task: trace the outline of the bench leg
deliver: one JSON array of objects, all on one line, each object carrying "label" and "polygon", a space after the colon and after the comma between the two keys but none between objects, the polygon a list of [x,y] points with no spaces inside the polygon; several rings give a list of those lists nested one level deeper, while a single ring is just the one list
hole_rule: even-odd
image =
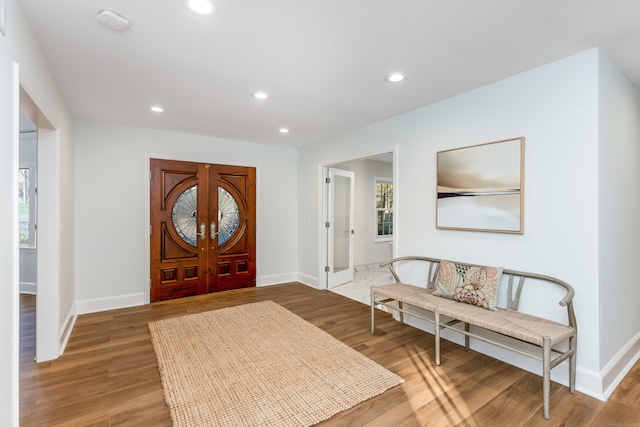
[{"label": "bench leg", "polygon": [[440,356],[440,327],[439,322],[440,320],[439,309],[436,307],[434,311],[434,316],[435,338],[435,362],[438,367],[441,363]]},{"label": "bench leg", "polygon": [[[470,339],[469,335],[465,335],[465,350],[467,350],[467,352],[470,348]],[[469,332],[470,329],[469,324],[470,323],[465,322],[465,332]]]},{"label": "bench leg", "polygon": [[[404,324],[404,313],[401,311],[399,311],[399,320],[401,324]],[[400,301],[398,301],[398,308],[401,310],[403,310],[403,303]]]},{"label": "bench leg", "polygon": [[371,288],[371,334],[374,334],[375,326],[375,294],[373,288]]},{"label": "bench leg", "polygon": [[570,357],[569,361],[570,369],[570,392],[575,394],[576,371],[577,336],[570,337],[569,344],[569,348],[573,353]]},{"label": "bench leg", "polygon": [[543,411],[545,420],[550,418],[550,382],[551,360],[551,341],[549,337],[543,337]]}]

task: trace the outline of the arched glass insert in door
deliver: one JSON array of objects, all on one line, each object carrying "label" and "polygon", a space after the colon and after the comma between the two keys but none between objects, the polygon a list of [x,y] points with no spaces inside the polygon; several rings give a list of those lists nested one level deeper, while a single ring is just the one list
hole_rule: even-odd
[{"label": "arched glass insert in door", "polygon": [[172,211],[172,221],[175,229],[181,238],[187,243],[193,246],[197,246],[196,242],[197,232],[197,185],[195,185],[182,192],[176,201]]},{"label": "arched glass insert in door", "polygon": [[221,245],[229,240],[237,230],[240,222],[238,205],[236,200],[228,191],[221,187],[218,187],[218,244]]},{"label": "arched glass insert in door", "polygon": [[[197,184],[185,190],[178,198],[173,208],[172,215],[172,221],[175,228],[180,237],[187,243],[193,246],[197,246],[196,242],[197,234]],[[224,244],[231,238],[238,228],[240,222],[238,204],[234,197],[224,188],[218,186],[218,245]]]}]

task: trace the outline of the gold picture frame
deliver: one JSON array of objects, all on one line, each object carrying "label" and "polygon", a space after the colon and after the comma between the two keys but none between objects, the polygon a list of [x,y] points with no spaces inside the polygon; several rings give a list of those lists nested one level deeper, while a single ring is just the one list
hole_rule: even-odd
[{"label": "gold picture frame", "polygon": [[520,234],[524,234],[524,159],[525,137],[514,138],[437,152],[436,228],[443,229]]}]

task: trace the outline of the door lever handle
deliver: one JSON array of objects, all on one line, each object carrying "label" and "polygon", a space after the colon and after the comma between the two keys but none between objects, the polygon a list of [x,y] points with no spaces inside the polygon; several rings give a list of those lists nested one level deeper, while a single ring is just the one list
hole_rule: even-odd
[{"label": "door lever handle", "polygon": [[206,225],[203,221],[200,226],[200,233],[196,233],[197,236],[200,236],[201,241],[206,239]]},{"label": "door lever handle", "polygon": [[212,221],[210,225],[210,239],[214,240],[215,236],[219,234],[219,232],[216,232],[216,226],[215,222]]}]

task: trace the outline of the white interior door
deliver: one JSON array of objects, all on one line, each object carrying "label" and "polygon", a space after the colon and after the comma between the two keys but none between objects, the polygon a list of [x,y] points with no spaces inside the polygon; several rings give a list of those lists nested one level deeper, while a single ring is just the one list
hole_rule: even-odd
[{"label": "white interior door", "polygon": [[328,250],[328,287],[334,287],[352,281],[354,268],[353,262],[354,220],[355,172],[329,168],[328,211]]}]

